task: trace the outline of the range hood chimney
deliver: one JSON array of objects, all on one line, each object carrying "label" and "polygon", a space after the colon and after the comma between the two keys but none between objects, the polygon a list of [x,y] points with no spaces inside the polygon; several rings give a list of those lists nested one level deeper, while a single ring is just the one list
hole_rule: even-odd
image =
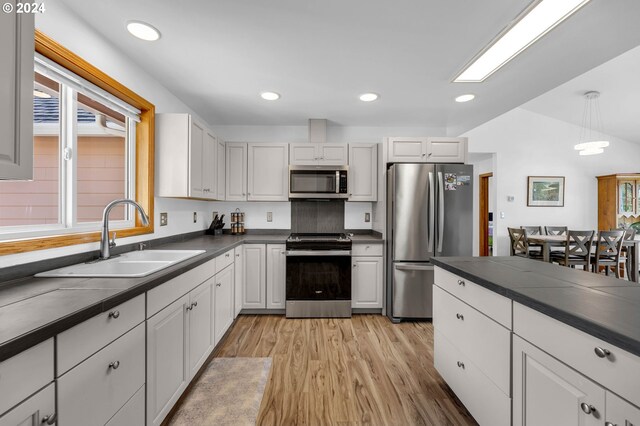
[{"label": "range hood chimney", "polygon": [[327,127],[327,119],[309,119],[309,142],[314,143],[326,143]]}]

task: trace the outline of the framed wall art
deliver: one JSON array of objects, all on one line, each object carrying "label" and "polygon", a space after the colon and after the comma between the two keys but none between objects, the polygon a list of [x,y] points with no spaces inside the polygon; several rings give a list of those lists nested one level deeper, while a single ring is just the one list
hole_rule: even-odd
[{"label": "framed wall art", "polygon": [[527,206],[542,207],[564,207],[564,200],[565,176],[528,176]]}]

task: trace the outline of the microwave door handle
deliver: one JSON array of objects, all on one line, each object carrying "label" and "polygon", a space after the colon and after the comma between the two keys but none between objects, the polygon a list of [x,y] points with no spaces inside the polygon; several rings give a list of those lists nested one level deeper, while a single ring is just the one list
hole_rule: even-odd
[{"label": "microwave door handle", "polygon": [[429,204],[428,221],[429,225],[428,236],[428,250],[432,252],[434,251],[434,243],[435,221],[435,196],[434,177],[432,172],[428,172],[429,188]]},{"label": "microwave door handle", "polygon": [[338,171],[335,172],[336,176],[336,188],[335,193],[337,194],[339,193],[340,185],[340,172]]},{"label": "microwave door handle", "polygon": [[442,252],[444,225],[444,183],[443,179],[442,172],[438,172],[439,192],[439,216],[438,243],[438,247],[437,249],[438,253]]}]

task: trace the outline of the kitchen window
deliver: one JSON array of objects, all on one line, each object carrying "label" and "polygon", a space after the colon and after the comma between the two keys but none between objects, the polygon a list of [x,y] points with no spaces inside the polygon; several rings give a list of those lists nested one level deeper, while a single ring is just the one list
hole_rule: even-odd
[{"label": "kitchen window", "polygon": [[[40,33],[36,32],[34,91],[34,165],[33,181],[0,181],[0,254],[7,254],[98,241],[102,212],[107,203],[117,198],[129,198],[138,201],[153,219],[153,123],[154,109],[152,105]],[[154,225],[143,226],[136,217],[132,207],[123,205],[113,208],[110,217],[110,228],[117,231],[120,237],[152,232]]]}]

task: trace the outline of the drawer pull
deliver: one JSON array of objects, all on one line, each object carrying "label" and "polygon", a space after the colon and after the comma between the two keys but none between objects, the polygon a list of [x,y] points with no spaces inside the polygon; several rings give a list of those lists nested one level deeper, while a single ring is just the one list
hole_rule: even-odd
[{"label": "drawer pull", "polygon": [[594,351],[596,355],[600,358],[604,358],[610,355],[612,353],[607,349],[606,349],[599,347],[595,347]]},{"label": "drawer pull", "polygon": [[458,281],[458,285],[463,286],[465,286],[465,281],[463,280],[458,280],[457,283]]},{"label": "drawer pull", "polygon": [[240,257],[240,254],[236,254],[236,257]]},{"label": "drawer pull", "polygon": [[228,252],[226,255],[225,253],[225,257],[229,258],[230,254]]},{"label": "drawer pull", "polygon": [[618,425],[610,422],[605,422],[605,426],[616,426]]},{"label": "drawer pull", "polygon": [[464,369],[465,369],[465,366],[463,362],[459,361],[458,360],[457,365],[458,367]]},{"label": "drawer pull", "polygon": [[109,368],[115,370],[119,368],[120,362],[118,361],[114,361],[109,364]]},{"label": "drawer pull", "polygon": [[113,311],[111,311],[108,316],[111,318],[115,319],[119,318],[120,314],[121,313],[117,310]]},{"label": "drawer pull", "polygon": [[597,411],[595,407],[584,402],[580,404],[580,407],[585,414],[591,414],[596,412]]},{"label": "drawer pull", "polygon": [[42,418],[41,423],[49,425],[53,425],[56,421],[57,420],[57,416],[54,412],[53,414],[47,415]]},{"label": "drawer pull", "polygon": [[216,286],[219,287],[221,286],[221,283],[217,283]]},{"label": "drawer pull", "polygon": [[464,320],[464,316],[462,314],[458,313],[456,313],[456,318],[460,320]]}]

